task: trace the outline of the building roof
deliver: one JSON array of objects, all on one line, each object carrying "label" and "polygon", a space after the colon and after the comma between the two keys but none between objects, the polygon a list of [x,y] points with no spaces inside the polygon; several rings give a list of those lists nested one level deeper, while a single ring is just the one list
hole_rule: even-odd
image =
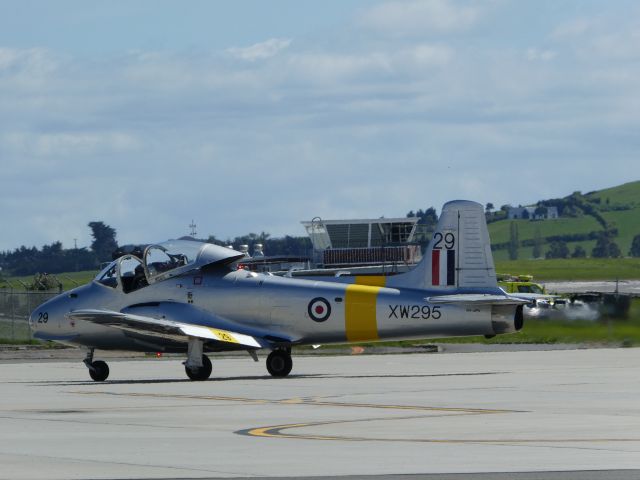
[{"label": "building roof", "polygon": [[420,218],[416,217],[404,217],[400,218],[353,219],[339,220],[323,220],[317,217],[311,221],[301,221],[312,242],[314,250],[324,250],[328,248],[357,248],[409,243],[413,241],[416,225]]}]

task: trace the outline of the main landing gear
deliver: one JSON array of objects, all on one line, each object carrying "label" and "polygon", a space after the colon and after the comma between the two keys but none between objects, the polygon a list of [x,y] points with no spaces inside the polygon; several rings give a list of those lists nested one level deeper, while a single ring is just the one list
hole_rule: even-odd
[{"label": "main landing gear", "polygon": [[203,340],[198,338],[193,337],[189,339],[187,360],[184,362],[186,375],[193,381],[204,381],[208,379],[212,371],[212,364],[210,360],[203,352]]},{"label": "main landing gear", "polygon": [[266,362],[267,371],[274,377],[286,377],[291,372],[293,364],[290,352],[290,348],[285,349],[278,349],[271,352],[268,356]]},{"label": "main landing gear", "polygon": [[[212,363],[206,354],[202,353],[202,341],[192,341],[189,345],[189,352],[187,360],[184,363],[186,375],[193,381],[204,381],[208,379],[212,372]],[[274,377],[286,377],[291,371],[293,365],[290,348],[279,348],[271,352],[266,359],[266,366],[269,373]],[[93,347],[88,351],[83,363],[87,366],[90,376],[94,381],[99,382],[105,381],[109,375],[109,368],[107,363],[101,360],[93,361],[94,351]],[[257,361],[257,356],[254,351],[250,351],[252,357]]]},{"label": "main landing gear", "polygon": [[99,382],[103,381],[107,379],[109,375],[109,368],[107,363],[101,360],[93,361],[94,349],[89,349],[85,358],[83,362],[87,367],[90,375],[93,380]]}]

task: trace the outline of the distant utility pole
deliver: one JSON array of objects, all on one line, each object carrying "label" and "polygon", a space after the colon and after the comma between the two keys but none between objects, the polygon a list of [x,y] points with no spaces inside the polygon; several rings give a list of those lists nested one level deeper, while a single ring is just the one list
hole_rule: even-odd
[{"label": "distant utility pole", "polygon": [[196,228],[197,226],[192,218],[192,221],[190,225],[189,224],[190,230],[190,236],[195,238],[195,237],[197,234]]}]

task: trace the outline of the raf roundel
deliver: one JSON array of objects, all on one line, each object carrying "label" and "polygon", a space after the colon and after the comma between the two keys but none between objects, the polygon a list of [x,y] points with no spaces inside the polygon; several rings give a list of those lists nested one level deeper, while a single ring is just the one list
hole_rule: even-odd
[{"label": "raf roundel", "polygon": [[308,307],[308,311],[309,317],[313,320],[317,322],[322,322],[328,319],[331,313],[331,307],[328,301],[324,298],[320,297],[316,297],[309,302]]}]

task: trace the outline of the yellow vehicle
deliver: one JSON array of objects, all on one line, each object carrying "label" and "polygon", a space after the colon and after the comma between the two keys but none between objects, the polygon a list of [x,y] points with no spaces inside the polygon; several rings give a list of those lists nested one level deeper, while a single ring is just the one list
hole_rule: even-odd
[{"label": "yellow vehicle", "polygon": [[533,282],[533,276],[528,275],[497,274],[498,284],[506,293],[515,294],[521,293],[530,294],[545,295],[546,293],[545,288],[539,284]]}]

